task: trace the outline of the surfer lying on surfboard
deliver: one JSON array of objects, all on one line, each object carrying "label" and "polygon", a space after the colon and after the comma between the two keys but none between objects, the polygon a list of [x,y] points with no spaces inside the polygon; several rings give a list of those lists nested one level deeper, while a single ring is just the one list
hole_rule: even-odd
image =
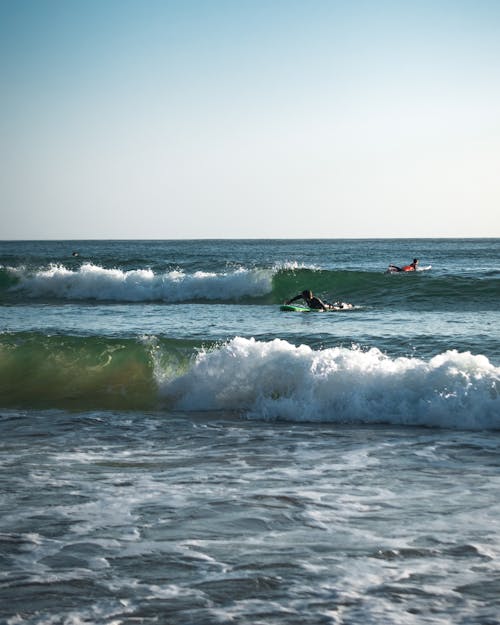
[{"label": "surfer lying on surfboard", "polygon": [[304,290],[299,294],[285,303],[288,305],[300,299],[304,300],[309,308],[314,309],[321,309],[327,311],[336,308],[343,307],[343,304],[332,304],[326,303],[316,296],[314,296],[311,290]]},{"label": "surfer lying on surfboard", "polygon": [[416,271],[419,261],[417,258],[414,258],[412,263],[408,265],[402,267],[398,267],[392,264],[389,265],[388,270],[388,271],[395,272],[401,272]]}]

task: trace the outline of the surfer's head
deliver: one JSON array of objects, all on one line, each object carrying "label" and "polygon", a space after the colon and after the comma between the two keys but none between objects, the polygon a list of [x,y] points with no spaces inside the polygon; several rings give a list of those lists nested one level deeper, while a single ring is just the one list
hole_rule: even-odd
[{"label": "surfer's head", "polygon": [[312,299],[313,293],[312,295],[312,291],[308,290],[303,290],[301,294],[306,299]]},{"label": "surfer's head", "polygon": [[418,264],[419,260],[416,258],[413,259],[413,263],[414,265]]}]

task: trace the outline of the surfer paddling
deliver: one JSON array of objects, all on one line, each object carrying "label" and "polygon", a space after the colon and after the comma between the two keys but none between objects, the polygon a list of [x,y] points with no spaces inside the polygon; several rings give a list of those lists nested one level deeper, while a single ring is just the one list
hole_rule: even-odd
[{"label": "surfer paddling", "polygon": [[313,295],[312,290],[304,290],[296,296],[285,303],[288,305],[300,299],[304,300],[309,308],[319,310],[330,310],[344,306],[341,304],[335,304],[335,305],[323,302],[319,297]]},{"label": "surfer paddling", "polygon": [[408,265],[402,267],[398,267],[392,264],[389,265],[388,271],[393,272],[407,272],[416,271],[419,261],[417,258],[414,258],[412,263]]}]

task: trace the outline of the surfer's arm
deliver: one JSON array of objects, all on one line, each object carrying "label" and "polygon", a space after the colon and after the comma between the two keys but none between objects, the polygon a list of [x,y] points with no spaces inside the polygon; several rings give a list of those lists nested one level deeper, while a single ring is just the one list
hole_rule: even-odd
[{"label": "surfer's arm", "polygon": [[300,294],[291,299],[286,301],[286,304],[291,304],[291,303],[300,299],[302,299],[302,294]]}]

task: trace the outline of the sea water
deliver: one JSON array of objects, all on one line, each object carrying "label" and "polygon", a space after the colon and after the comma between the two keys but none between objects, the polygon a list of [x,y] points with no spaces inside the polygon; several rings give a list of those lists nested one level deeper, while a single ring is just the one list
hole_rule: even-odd
[{"label": "sea water", "polygon": [[[415,240],[292,240],[0,242],[0,622],[39,624],[341,624],[500,623],[500,240],[419,239]],[[326,300],[352,302],[354,309],[329,313],[281,313],[280,303],[307,288]],[[387,264],[405,265],[416,256],[427,270],[408,274],[387,274]]]}]

